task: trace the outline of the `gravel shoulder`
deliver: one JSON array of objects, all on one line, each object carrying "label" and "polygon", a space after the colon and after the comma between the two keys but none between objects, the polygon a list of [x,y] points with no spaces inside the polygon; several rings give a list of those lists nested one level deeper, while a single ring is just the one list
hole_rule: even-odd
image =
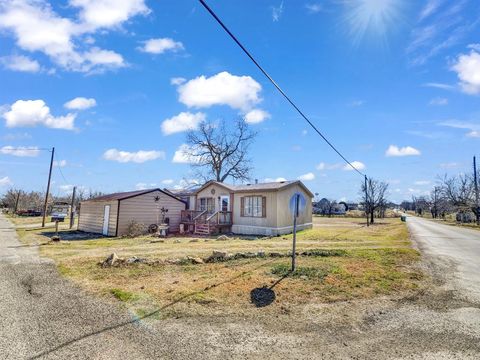
[{"label": "gravel shoulder", "polygon": [[[312,302],[304,306],[291,308],[286,303],[284,313],[273,316],[265,309],[252,308],[252,313],[237,317],[218,315],[157,320],[152,317],[137,321],[126,311],[114,304],[89,296],[59,276],[53,263],[39,258],[36,248],[21,246],[11,225],[0,214],[0,313],[0,358],[11,359],[41,358],[50,359],[150,359],[154,358],[173,359],[304,359],[480,359],[480,304],[474,299],[463,296],[457,286],[450,286],[451,279],[457,272],[458,267],[454,260],[439,257],[432,252],[425,251],[423,266],[431,278],[420,290],[398,298],[382,298],[374,300],[340,302],[331,304]],[[425,245],[419,243],[420,250]]]}]

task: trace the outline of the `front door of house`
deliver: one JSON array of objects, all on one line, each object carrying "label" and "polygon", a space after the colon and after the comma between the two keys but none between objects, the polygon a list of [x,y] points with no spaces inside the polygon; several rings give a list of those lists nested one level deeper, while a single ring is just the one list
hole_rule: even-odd
[{"label": "front door of house", "polygon": [[223,213],[224,212],[230,211],[230,196],[228,195],[222,195],[220,201],[220,209]]}]

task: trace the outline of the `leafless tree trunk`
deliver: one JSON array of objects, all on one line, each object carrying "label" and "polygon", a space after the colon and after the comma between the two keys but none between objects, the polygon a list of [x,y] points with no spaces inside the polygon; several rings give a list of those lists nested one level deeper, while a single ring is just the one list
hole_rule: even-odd
[{"label": "leafless tree trunk", "polygon": [[233,125],[232,129],[228,128],[227,123],[223,120],[218,124],[210,122],[203,122],[200,126],[198,131],[190,131],[187,135],[187,144],[189,148],[183,154],[189,159],[197,174],[202,180],[207,181],[213,179],[220,182],[224,182],[228,177],[237,180],[249,180],[252,167],[251,161],[248,157],[249,148],[257,134],[249,129],[248,125],[243,119],[239,119]]},{"label": "leafless tree trunk", "polygon": [[368,179],[367,184],[367,192],[365,188],[365,183],[362,182],[360,194],[361,194],[363,203],[364,203],[366,213],[370,215],[370,221],[373,225],[375,211],[381,209],[386,206],[387,202],[386,198],[386,194],[388,189],[388,185],[387,183],[372,179]]}]

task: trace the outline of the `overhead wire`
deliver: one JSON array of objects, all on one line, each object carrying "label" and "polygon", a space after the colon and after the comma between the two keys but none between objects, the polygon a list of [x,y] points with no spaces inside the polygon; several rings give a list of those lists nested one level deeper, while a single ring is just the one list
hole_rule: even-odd
[{"label": "overhead wire", "polygon": [[218,23],[223,29],[234,41],[262,73],[274,86],[287,101],[301,116],[309,125],[327,144],[331,148],[344,160],[346,164],[363,177],[367,176],[363,173],[348,160],[337,148],[312,122],[287,94],[282,89],[277,83],[269,74],[230,30],[204,0],[198,0],[208,12]]}]

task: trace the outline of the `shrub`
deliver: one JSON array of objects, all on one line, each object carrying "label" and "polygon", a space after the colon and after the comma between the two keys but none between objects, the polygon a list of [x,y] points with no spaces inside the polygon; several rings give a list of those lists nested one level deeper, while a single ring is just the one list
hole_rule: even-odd
[{"label": "shrub", "polygon": [[148,229],[147,228],[145,225],[146,224],[138,223],[137,222],[133,220],[128,224],[127,231],[127,235],[130,237],[135,237],[140,236],[146,234]]}]

